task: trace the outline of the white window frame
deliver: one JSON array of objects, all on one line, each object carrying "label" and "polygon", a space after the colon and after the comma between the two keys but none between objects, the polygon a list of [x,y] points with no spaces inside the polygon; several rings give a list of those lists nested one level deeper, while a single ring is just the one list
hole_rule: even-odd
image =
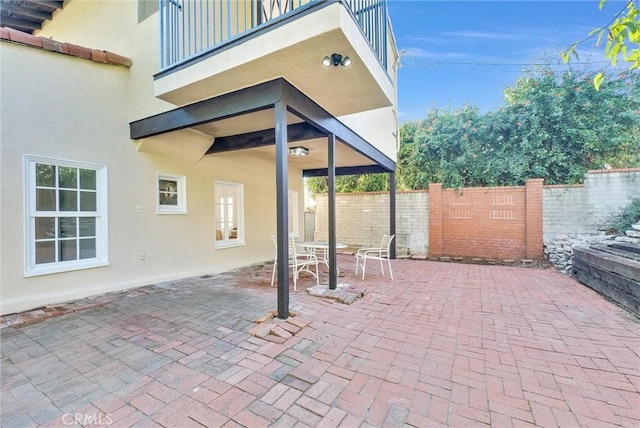
[{"label": "white window frame", "polygon": [[[108,254],[108,205],[107,182],[107,169],[105,165],[28,155],[24,155],[24,221],[25,241],[24,276],[28,277],[100,267],[109,265]],[[67,167],[96,170],[96,212],[76,211],[36,211],[36,164],[45,164],[60,167]],[[88,217],[95,218],[96,255],[92,258],[36,264],[36,248],[35,219],[44,217],[58,218],[63,217]],[[57,234],[54,242],[58,242],[60,238]]]},{"label": "white window frame", "polygon": [[[234,239],[229,239],[228,236],[223,236],[223,240],[218,240],[214,233],[215,249],[221,249],[237,247],[245,245],[244,205],[244,184],[238,183],[215,180],[214,183],[214,230],[217,230],[218,202],[217,203],[216,187],[221,186],[226,189],[229,188],[236,188],[238,196],[237,207],[237,237]],[[222,212],[227,212],[226,207]]]},{"label": "white window frame", "polygon": [[289,228],[289,233],[293,234],[294,238],[299,238],[299,205],[298,192],[294,190],[288,190],[288,206]]},{"label": "white window frame", "polygon": [[[188,214],[187,209],[186,182],[186,176],[156,172],[156,200],[157,214]],[[165,189],[160,189],[160,180],[166,180],[175,181],[177,185],[175,192],[177,196],[177,205],[165,205],[161,204],[160,193]]]}]

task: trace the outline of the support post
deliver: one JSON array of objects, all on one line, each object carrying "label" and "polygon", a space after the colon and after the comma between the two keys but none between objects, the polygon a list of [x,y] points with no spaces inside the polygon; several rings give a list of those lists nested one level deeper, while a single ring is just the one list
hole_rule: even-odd
[{"label": "support post", "polygon": [[429,216],[428,220],[429,228],[429,256],[443,256],[443,230],[442,223],[443,215],[442,192],[442,183],[429,183],[428,187],[429,197]]},{"label": "support post", "polygon": [[[389,172],[389,182],[390,190],[389,194],[390,198],[390,234],[395,236],[396,232],[396,183],[395,172]],[[396,236],[391,243],[390,252],[390,259],[396,259],[396,244],[399,238]]]},{"label": "support post", "polygon": [[280,100],[274,104],[275,116],[275,139],[276,161],[276,175],[277,241],[277,271],[278,275],[277,292],[277,314],[278,318],[285,319],[289,317],[289,281],[288,226],[288,157],[287,134],[287,111],[286,104]]},{"label": "support post", "polygon": [[539,259],[543,258],[543,252],[544,248],[543,239],[543,187],[544,179],[539,178],[535,179],[528,179],[525,183],[525,257],[528,259]]},{"label": "support post", "polygon": [[336,223],[335,218],[336,206],[335,183],[335,147],[336,139],[335,134],[329,134],[328,139],[328,225],[328,237],[329,247],[328,251],[329,263],[329,288],[334,291],[337,286],[337,266],[336,243]]}]

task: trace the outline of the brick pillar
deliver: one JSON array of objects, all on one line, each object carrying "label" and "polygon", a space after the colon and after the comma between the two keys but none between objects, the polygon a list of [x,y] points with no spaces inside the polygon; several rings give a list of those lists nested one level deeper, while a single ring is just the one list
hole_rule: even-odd
[{"label": "brick pillar", "polygon": [[525,253],[527,258],[532,259],[541,259],[543,256],[543,183],[544,179],[530,179],[525,182],[525,208],[526,212],[525,235]]},{"label": "brick pillar", "polygon": [[429,256],[441,256],[443,251],[442,220],[442,183],[429,183]]}]

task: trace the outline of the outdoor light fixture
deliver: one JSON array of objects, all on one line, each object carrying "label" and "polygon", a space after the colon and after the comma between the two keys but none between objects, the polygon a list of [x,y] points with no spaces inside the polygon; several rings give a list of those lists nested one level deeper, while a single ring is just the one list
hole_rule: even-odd
[{"label": "outdoor light fixture", "polygon": [[347,56],[344,57],[338,53],[334,53],[330,56],[325,56],[322,61],[322,64],[327,67],[333,66],[337,66],[341,65],[348,68],[352,63],[352,59]]},{"label": "outdoor light fixture", "polygon": [[309,154],[309,150],[305,147],[301,146],[295,146],[297,147],[293,147],[289,148],[289,154],[295,156],[306,156]]}]

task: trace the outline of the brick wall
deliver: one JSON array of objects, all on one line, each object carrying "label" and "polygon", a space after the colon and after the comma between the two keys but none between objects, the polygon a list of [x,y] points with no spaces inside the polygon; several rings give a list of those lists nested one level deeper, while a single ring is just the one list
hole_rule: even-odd
[{"label": "brick wall", "polygon": [[567,236],[590,235],[596,233],[598,228],[609,215],[615,210],[626,205],[633,196],[640,196],[640,168],[601,170],[591,171],[585,175],[584,185],[550,185],[544,186],[543,195],[543,219],[544,241],[548,242],[560,236]]},{"label": "brick wall", "polygon": [[[456,255],[498,258],[542,258],[542,243],[559,237],[595,233],[598,225],[614,210],[627,204],[631,197],[640,195],[640,168],[591,171],[585,175],[584,185],[544,185],[541,179],[528,181],[523,187],[479,188],[464,188],[461,195],[485,201],[485,207],[468,213],[473,218],[465,218],[467,207],[463,204],[464,200],[455,190],[443,190],[440,184],[430,184],[430,191],[398,192],[396,200],[397,254],[432,255]],[[387,192],[337,194],[337,240],[354,247],[377,245],[381,236],[389,230],[389,197]],[[317,195],[316,239],[327,240],[327,195]],[[455,221],[447,224],[447,217],[453,216]],[[509,200],[508,195],[520,199]]]},{"label": "brick wall", "polygon": [[[336,195],[336,232],[338,241],[353,247],[378,246],[382,235],[389,232],[389,192],[368,192],[366,193],[348,193]],[[429,207],[429,193],[426,191],[396,192],[396,243],[397,255],[409,254],[428,255],[429,233],[428,217]],[[316,230],[315,235],[317,240],[326,240],[328,235],[328,201],[326,195],[316,195]]]},{"label": "brick wall", "polygon": [[542,258],[542,179],[528,180],[525,186],[511,187],[471,188],[457,189],[442,189],[441,184],[430,184],[429,191],[431,196],[430,213],[430,256],[441,256],[445,255],[471,257],[498,258]]}]

